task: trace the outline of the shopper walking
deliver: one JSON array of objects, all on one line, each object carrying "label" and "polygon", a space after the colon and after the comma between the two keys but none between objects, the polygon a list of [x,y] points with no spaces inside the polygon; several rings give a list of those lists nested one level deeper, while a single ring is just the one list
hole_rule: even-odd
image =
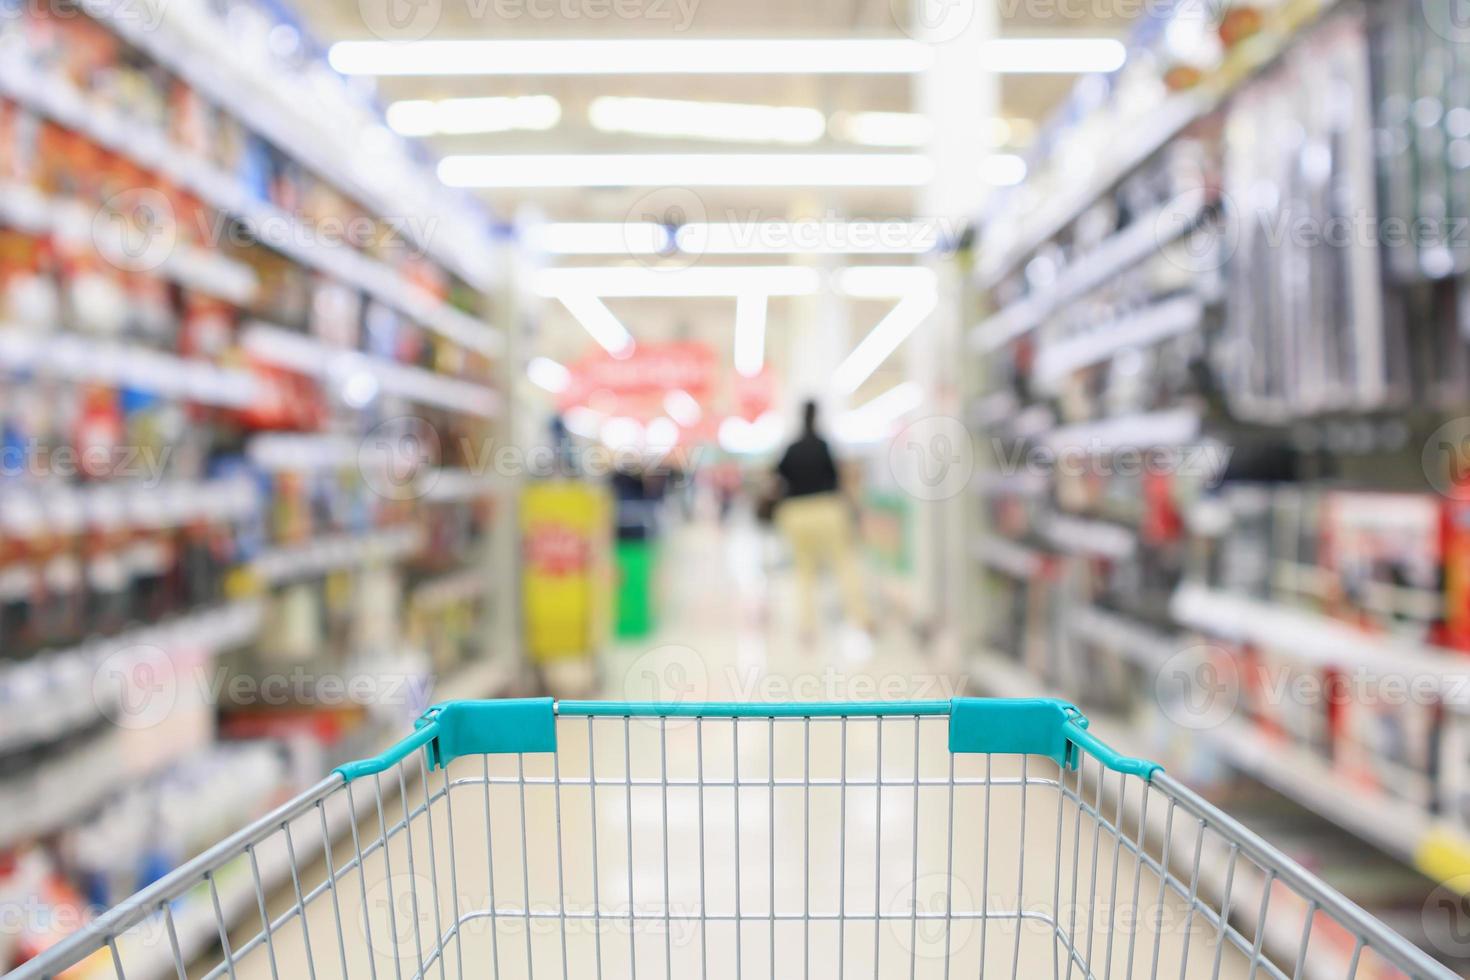
[{"label": "shopper walking", "polygon": [[782,500],[776,511],[776,523],[791,546],[797,579],[800,625],[804,641],[813,638],[817,623],[817,590],[819,570],[827,565],[837,576],[848,620],[866,631],[870,628],[864,586],[855,553],[850,512],[840,492],[837,465],[826,440],[817,431],[817,403],[809,401],[804,404],[802,434],[785,452],[776,471],[783,485]]}]

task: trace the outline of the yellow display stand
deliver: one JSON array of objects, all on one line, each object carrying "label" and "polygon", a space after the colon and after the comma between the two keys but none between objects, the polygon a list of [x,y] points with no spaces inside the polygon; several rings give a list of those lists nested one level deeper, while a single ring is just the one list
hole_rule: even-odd
[{"label": "yellow display stand", "polygon": [[522,492],[521,521],[524,586],[523,591],[527,652],[539,664],[590,657],[604,644],[609,631],[611,603],[610,551],[612,535],[612,501],[603,487],[573,481],[529,482]]}]

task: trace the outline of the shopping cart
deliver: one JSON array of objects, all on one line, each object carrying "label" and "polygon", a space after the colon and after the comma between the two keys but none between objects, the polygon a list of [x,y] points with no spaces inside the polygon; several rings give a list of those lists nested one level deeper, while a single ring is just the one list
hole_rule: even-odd
[{"label": "shopping cart", "polygon": [[1452,976],[1443,966],[1151,763],[1121,756],[1096,738],[1075,708],[1058,700],[970,700],[843,704],[625,704],[543,700],[453,701],[427,711],[411,736],[376,758],[345,765],[306,793],[195,858],[24,967],[14,976],[220,977],[678,977],[1309,977]]}]

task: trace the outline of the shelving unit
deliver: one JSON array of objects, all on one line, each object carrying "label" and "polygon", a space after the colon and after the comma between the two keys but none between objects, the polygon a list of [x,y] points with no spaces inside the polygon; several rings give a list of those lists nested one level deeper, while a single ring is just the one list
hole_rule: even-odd
[{"label": "shelving unit", "polygon": [[[485,315],[506,313],[506,255],[480,205],[438,185],[426,156],[385,128],[379,110],[317,58],[281,62],[202,2],[141,3],[128,8],[85,0],[51,31],[107,38],[97,51],[128,50],[116,72],[148,70],[133,80],[162,96],[152,103],[124,84],[102,87],[94,70],[71,72],[65,40],[55,52],[18,35],[51,12],[34,8],[0,25],[0,126],[6,142],[0,186],[0,234],[39,244],[35,277],[51,285],[51,303],[0,303],[0,445],[57,448],[86,437],[106,447],[158,439],[163,468],[148,481],[112,473],[0,475],[0,501],[23,492],[46,521],[20,552],[0,533],[0,581],[74,554],[82,589],[95,589],[110,547],[127,561],[163,563],[168,591],[160,610],[142,607],[142,588],[124,574],[125,623],[83,623],[76,643],[55,644],[38,634],[12,649],[8,630],[39,629],[7,607],[0,623],[0,651],[25,654],[0,665],[0,754],[13,755],[0,795],[90,751],[97,772],[81,792],[48,791],[44,798],[68,799],[66,811],[1,822],[0,851],[44,853],[58,832],[79,833],[143,780],[165,779],[180,760],[201,758],[217,729],[281,744],[308,738],[387,742],[407,724],[388,709],[339,712],[307,702],[273,714],[215,692],[172,708],[167,731],[111,725],[93,680],[106,657],[131,648],[157,650],[221,677],[293,669],[348,675],[381,663],[445,674],[442,696],[486,696],[512,685],[520,670],[513,630],[496,620],[498,584],[511,577],[507,484],[447,450],[501,443],[507,432],[508,336]],[[410,417],[443,433],[445,459],[431,460],[403,500],[375,494],[363,447],[370,434]],[[134,218],[119,201],[135,190],[162,208],[164,247],[144,263],[114,251],[96,226],[104,217]],[[64,432],[13,431],[32,389],[40,399],[69,398],[119,414]],[[321,646],[309,664],[273,661],[284,623],[301,635],[303,603],[315,603]],[[213,910],[185,901],[174,911],[186,959],[215,942]],[[448,641],[417,651],[402,625],[412,609],[436,612]],[[220,902],[231,921],[255,906],[249,876],[221,885]],[[171,975],[172,956],[166,943],[142,953],[143,975]],[[77,290],[78,267],[109,287],[105,305]],[[147,844],[111,846],[119,881]],[[147,768],[114,764],[151,739]],[[363,241],[331,229],[359,220],[377,236]],[[287,880],[283,865],[260,869],[267,889]],[[52,511],[66,508],[75,524],[51,534]],[[126,416],[152,409],[162,418],[153,428]],[[38,133],[46,152],[31,152],[19,133]],[[64,718],[43,709],[47,699],[75,707]],[[85,171],[83,157],[111,167],[102,177]],[[345,814],[325,830],[335,840],[350,824]],[[382,648],[357,649],[360,633]]]},{"label": "shelving unit", "polygon": [[[1005,697],[1046,695],[1065,664],[1099,672],[1067,679],[1066,693],[1107,703],[1122,676],[1139,713],[1105,732],[1126,751],[1139,716],[1153,741],[1164,731],[1441,883],[1459,883],[1470,869],[1470,826],[1459,797],[1468,657],[1456,634],[1446,572],[1388,584],[1364,546],[1318,529],[1325,505],[1296,525],[1296,494],[1345,490],[1428,493],[1435,478],[1410,435],[1398,449],[1376,442],[1345,462],[1329,436],[1336,428],[1396,422],[1415,435],[1463,412],[1470,390],[1417,380],[1434,369],[1432,352],[1397,377],[1373,372],[1409,346],[1399,316],[1454,316],[1421,300],[1448,283],[1388,271],[1376,282],[1377,256],[1321,257],[1294,243],[1248,241],[1260,220],[1300,221],[1305,197],[1259,216],[1247,192],[1275,178],[1249,155],[1274,137],[1250,115],[1300,121],[1284,91],[1305,99],[1330,71],[1352,96],[1353,134],[1334,133],[1336,152],[1356,163],[1323,184],[1372,208],[1392,176],[1357,130],[1379,125],[1380,37],[1394,14],[1373,4],[1302,1],[1271,8],[1259,33],[1241,42],[1193,88],[1169,96],[1149,112],[1090,101],[1115,138],[1095,155],[1070,147],[1066,133],[1041,139],[1052,160],[1031,160],[1032,180],[990,209],[977,230],[977,259],[970,273],[973,370],[967,421],[994,458],[976,482],[973,586],[989,605],[976,645],[1005,652],[981,657],[978,674]],[[1162,668],[1191,647],[1237,658],[1243,678],[1260,669],[1409,679],[1437,700],[1419,715],[1356,704],[1355,722],[1323,718],[1320,739],[1355,739],[1337,757],[1258,705],[1244,704],[1223,725],[1192,730],[1171,721],[1153,682]],[[1342,290],[1316,289],[1288,314],[1257,301],[1291,274],[1322,276],[1359,259]],[[1286,562],[1276,553],[1292,536],[1321,542],[1322,556]],[[1177,257],[1185,236],[1218,246],[1217,253]],[[1445,527],[1464,526],[1453,501],[1441,495]],[[1412,774],[1401,786],[1383,773],[1395,765]],[[1174,179],[1185,164],[1200,169],[1192,184]],[[1124,452],[1135,467],[1122,475],[1110,466]],[[1385,731],[1378,745],[1365,733],[1375,723]],[[1347,757],[1375,760],[1359,772]],[[1383,341],[1369,328],[1382,316]],[[1077,132],[1102,132],[1092,119]],[[1411,517],[1400,540],[1417,533]],[[1418,768],[1431,755],[1441,769]]]}]

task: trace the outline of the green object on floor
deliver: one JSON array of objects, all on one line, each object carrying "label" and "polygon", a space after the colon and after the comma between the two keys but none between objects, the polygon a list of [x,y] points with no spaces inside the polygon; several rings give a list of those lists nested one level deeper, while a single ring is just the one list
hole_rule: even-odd
[{"label": "green object on floor", "polygon": [[615,634],[618,639],[638,639],[650,635],[656,627],[656,614],[655,579],[657,564],[657,545],[649,541],[627,540],[615,544],[615,559],[617,574]]}]

